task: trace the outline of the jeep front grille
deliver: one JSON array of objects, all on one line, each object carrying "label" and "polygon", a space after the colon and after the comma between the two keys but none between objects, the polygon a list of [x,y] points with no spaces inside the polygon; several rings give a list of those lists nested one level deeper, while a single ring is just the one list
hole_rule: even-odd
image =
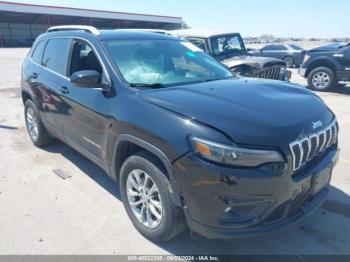
[{"label": "jeep front grille", "polygon": [[297,170],[314,157],[322,152],[332,145],[336,143],[337,139],[338,129],[338,125],[335,119],[331,124],[324,129],[320,131],[305,138],[294,141],[289,145],[291,151],[293,163],[293,170],[295,171]]},{"label": "jeep front grille", "polygon": [[265,68],[264,68],[262,72],[260,74],[260,78],[271,79],[278,80],[280,79],[280,75],[281,69],[282,66],[269,66]]}]

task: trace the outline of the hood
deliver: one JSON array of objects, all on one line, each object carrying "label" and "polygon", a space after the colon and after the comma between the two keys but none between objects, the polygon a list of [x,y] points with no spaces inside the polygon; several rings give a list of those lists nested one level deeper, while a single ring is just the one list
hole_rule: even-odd
[{"label": "hood", "polygon": [[243,55],[244,56],[240,56],[228,58],[221,61],[224,64],[230,68],[239,65],[246,64],[254,67],[260,69],[267,65],[276,65],[276,64],[285,66],[285,62],[281,60],[273,58]]},{"label": "hood", "polygon": [[326,125],[332,121],[333,115],[321,99],[303,87],[279,81],[260,80],[239,78],[222,80],[204,83],[172,87],[162,89],[141,91],[140,96],[144,99],[156,105],[217,129],[228,136],[237,144],[272,146],[280,147],[282,145],[288,146],[288,144],[301,136],[314,132],[312,128],[312,122],[321,121]]},{"label": "hood", "polygon": [[331,52],[338,51],[340,47],[345,45],[345,43],[333,43],[335,44],[331,44],[322,46],[315,48],[309,50],[308,52]]},{"label": "hood", "polygon": [[329,50],[321,49],[313,49],[315,50],[310,50],[306,53],[309,55],[315,56],[316,55],[330,56],[334,54],[340,50],[331,50],[327,49]]}]

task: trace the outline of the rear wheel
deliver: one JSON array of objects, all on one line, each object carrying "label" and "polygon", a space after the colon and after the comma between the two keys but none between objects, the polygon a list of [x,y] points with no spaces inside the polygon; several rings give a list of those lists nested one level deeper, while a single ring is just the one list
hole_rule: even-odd
[{"label": "rear wheel", "polygon": [[28,133],[30,137],[35,146],[42,147],[50,143],[52,139],[50,135],[46,129],[45,128],[40,118],[40,115],[38,110],[36,106],[32,101],[32,100],[28,99],[25,103],[25,120]]},{"label": "rear wheel", "polygon": [[136,228],[143,236],[153,241],[166,241],[181,233],[185,227],[182,210],[176,206],[174,202],[172,186],[161,167],[158,160],[146,151],[142,151],[130,156],[123,164],[120,175],[120,188],[124,205],[129,217]]},{"label": "rear wheel", "polygon": [[310,89],[317,91],[325,91],[329,90],[333,87],[334,83],[334,73],[330,68],[326,67],[319,67],[314,69],[309,73],[308,78],[308,85]]},{"label": "rear wheel", "polygon": [[282,60],[287,64],[285,65],[289,68],[293,67],[294,63],[294,59],[291,57],[286,57]]}]

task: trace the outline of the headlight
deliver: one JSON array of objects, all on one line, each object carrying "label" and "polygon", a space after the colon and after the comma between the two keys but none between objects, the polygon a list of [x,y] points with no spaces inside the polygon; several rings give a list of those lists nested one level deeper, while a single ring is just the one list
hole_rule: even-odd
[{"label": "headlight", "polygon": [[280,69],[280,74],[284,74],[286,70],[286,67],[282,66]]},{"label": "headlight", "polygon": [[310,58],[310,56],[309,55],[305,55],[303,61],[303,63],[307,62]]},{"label": "headlight", "polygon": [[238,147],[237,146],[229,145],[222,144],[204,139],[197,138],[192,136],[190,140],[191,145],[194,151],[204,158],[215,162],[237,166],[246,166],[253,167],[258,166],[265,163],[269,163],[284,162],[284,160],[280,153],[276,151],[270,150],[251,149]]}]

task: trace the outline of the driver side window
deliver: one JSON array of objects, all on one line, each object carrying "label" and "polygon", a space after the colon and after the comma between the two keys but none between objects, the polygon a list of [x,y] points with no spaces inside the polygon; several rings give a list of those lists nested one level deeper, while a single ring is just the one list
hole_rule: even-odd
[{"label": "driver side window", "polygon": [[78,40],[74,42],[72,51],[70,64],[69,69],[69,76],[76,72],[84,70],[92,70],[96,71],[102,75],[102,67],[96,55],[92,49],[86,42]]}]

